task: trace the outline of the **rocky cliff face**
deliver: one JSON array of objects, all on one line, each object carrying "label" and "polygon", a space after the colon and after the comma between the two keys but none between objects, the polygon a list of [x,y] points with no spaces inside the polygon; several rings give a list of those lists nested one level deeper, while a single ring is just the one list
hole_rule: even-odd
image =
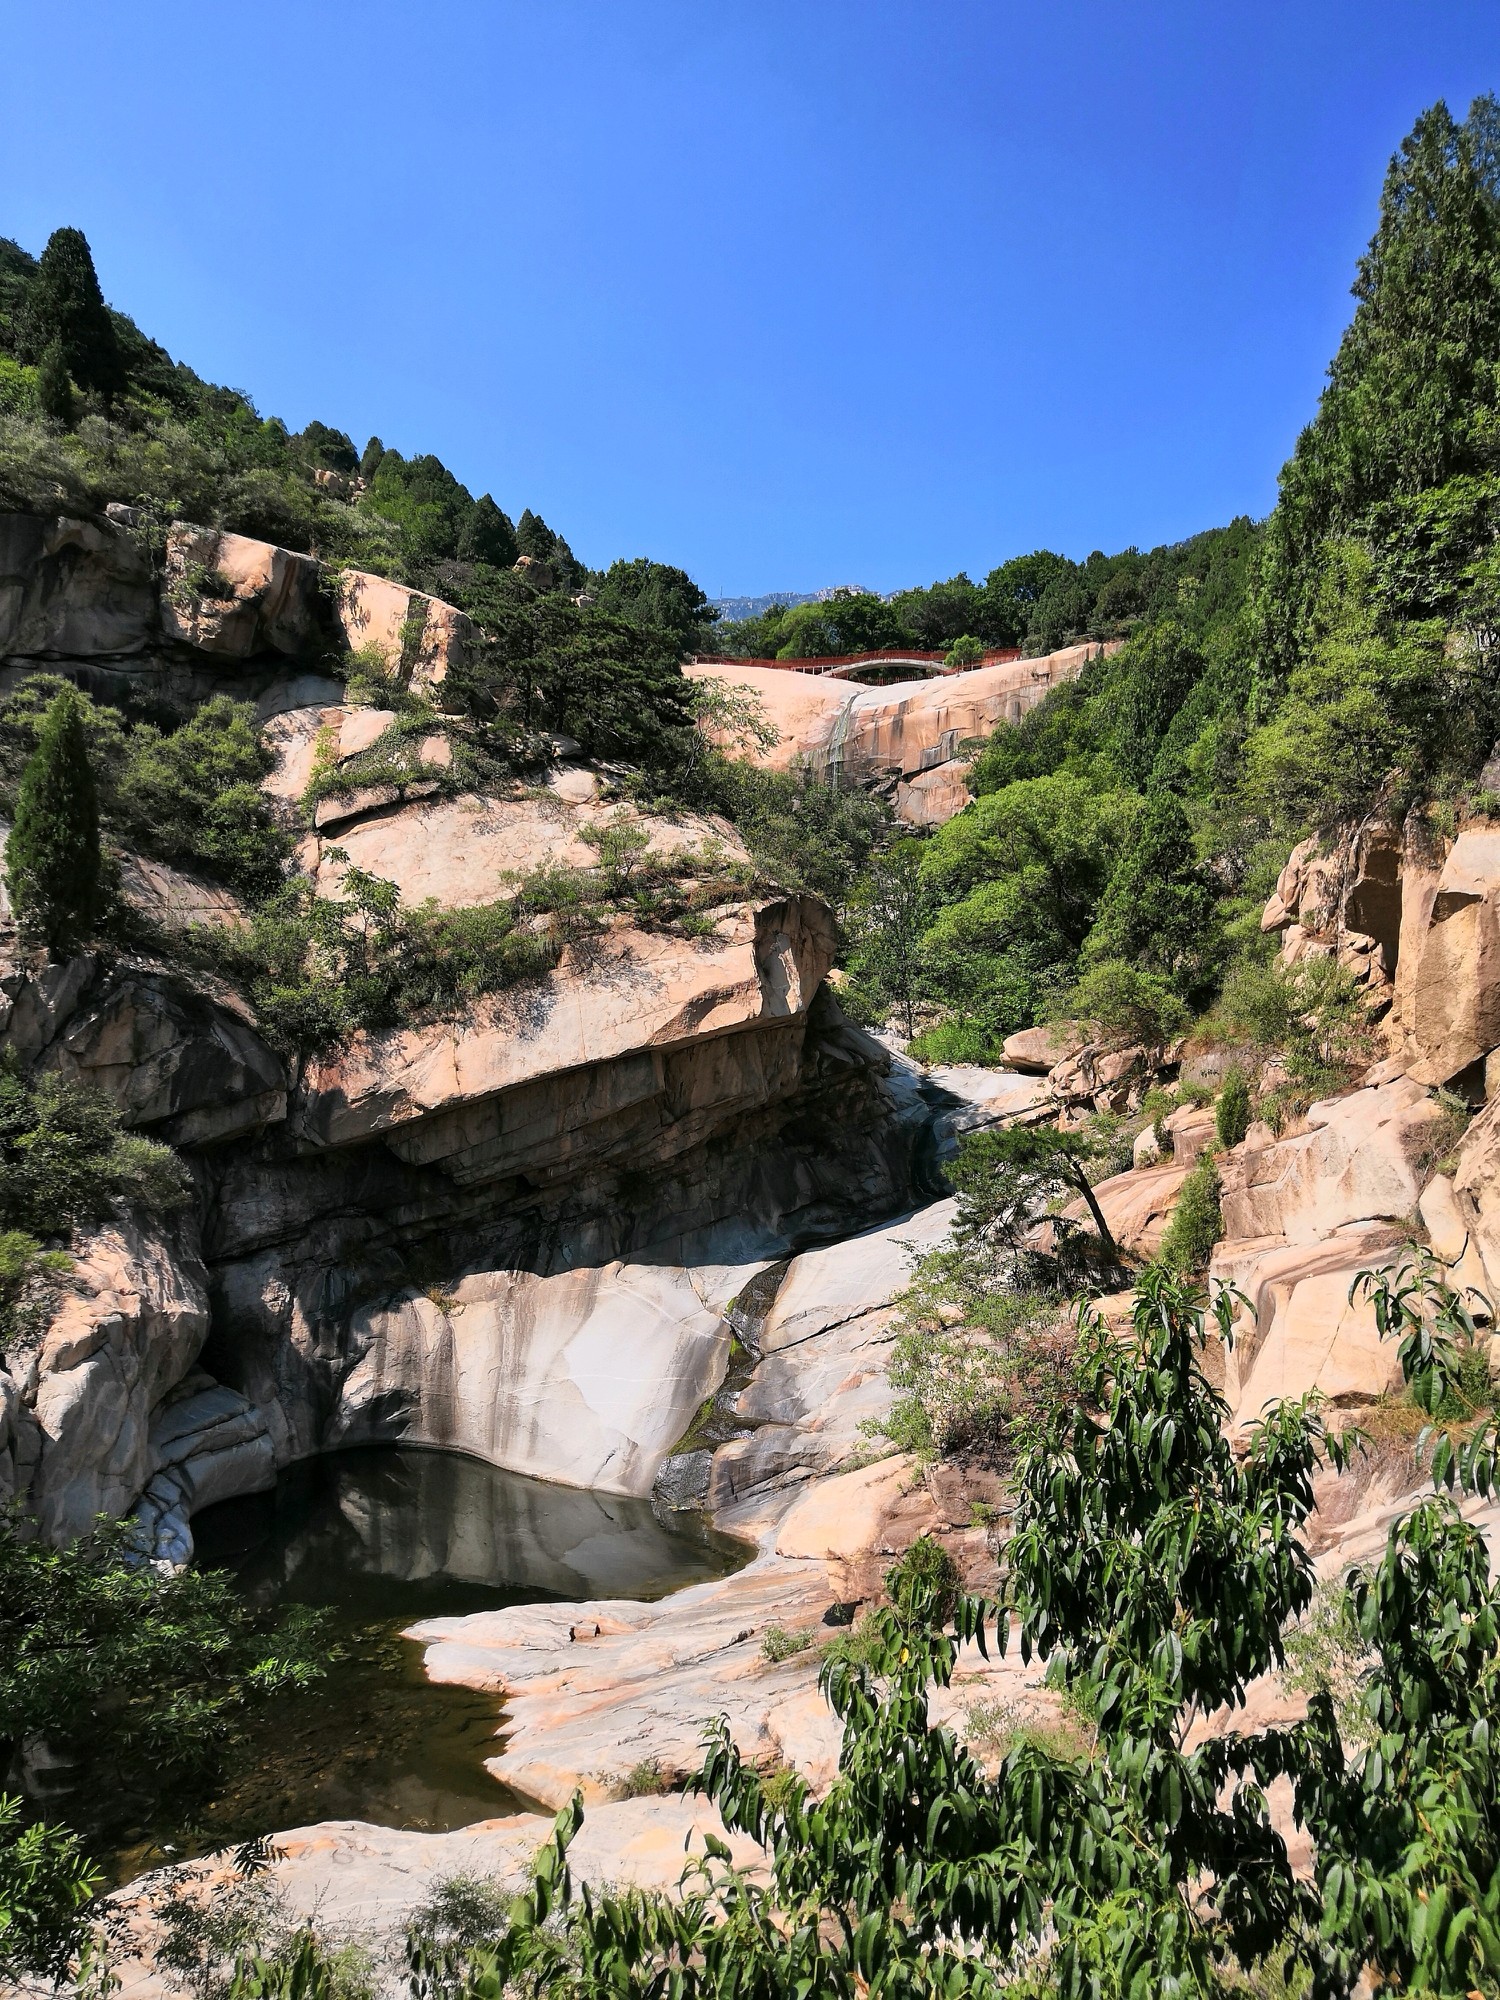
[{"label": "rocky cliff face", "polygon": [[[27,1499],[48,1536],[77,1534],[96,1513],[137,1510],[159,1554],[182,1560],[194,1506],[266,1483],[289,1459],[355,1441],[401,1437],[449,1445],[561,1481],[640,1493],[726,1367],[726,1301],[765,1262],[898,1209],[926,1182],[932,1116],[907,1073],[842,1017],[824,985],[835,938],[816,899],[740,896],[694,934],[622,920],[566,947],[555,969],[443,1018],[355,1038],[332,1054],[296,1063],[278,1056],[243,1000],[220,984],[147,956],[93,954],[47,966],[24,954],[0,912],[0,1043],[23,1062],[94,1084],[131,1127],[179,1146],[195,1174],[195,1211],[169,1232],[127,1218],[74,1246],[75,1270],[39,1354],[0,1375],[0,1486]],[[461,613],[382,579],[342,573],[269,545],[179,525],[154,564],[130,519],[78,523],[0,516],[0,678],[60,669],[104,695],[142,686],[182,707],[219,689],[257,700],[279,762],[266,787],[285,807],[302,795],[315,762],[358,755],[392,717],[343,703],[338,660],[369,648],[410,687],[434,686],[461,657],[472,636]],[[732,828],[601,804],[599,776],[577,763],[511,798],[427,797],[383,789],[325,800],[299,858],[320,893],[334,896],[349,864],[395,880],[407,902],[457,907],[504,899],[532,868],[593,862],[584,834],[623,814],[663,856],[737,855]],[[160,865],[127,859],[126,898],[164,928],[244,921],[233,898]]]},{"label": "rocky cliff face", "polygon": [[988,736],[998,724],[1018,721],[1055,686],[1076,677],[1090,659],[1115,649],[1119,642],[1087,642],[1044,656],[879,688],[746,664],[698,663],[686,669],[690,676],[749,688],[778,732],[778,742],[756,755],[767,768],[784,769],[798,762],[889,794],[900,819],[914,826],[936,825],[952,817],[970,801],[964,778],[970,746]]}]

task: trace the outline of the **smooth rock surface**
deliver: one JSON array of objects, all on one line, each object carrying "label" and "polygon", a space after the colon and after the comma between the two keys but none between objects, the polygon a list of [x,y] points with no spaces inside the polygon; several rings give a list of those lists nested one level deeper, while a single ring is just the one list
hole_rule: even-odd
[{"label": "smooth rock surface", "polygon": [[308,1061],[296,1117],[297,1130],[312,1145],[341,1145],[396,1130],[439,1111],[451,1116],[461,1107],[556,1073],[791,1018],[805,1011],[831,963],[835,938],[824,906],[806,896],[728,915],[711,938],[694,940],[620,930],[567,951],[558,969],[547,978],[479,999],[463,1021],[357,1036],[335,1054]]},{"label": "smooth rock surface", "polygon": [[105,1227],[80,1243],[69,1279],[36,1357],[35,1387],[26,1394],[40,1435],[30,1501],[43,1537],[57,1543],[84,1532],[100,1512],[119,1516],[130,1510],[153,1469],[150,1424],[158,1406],[196,1360],[209,1326],[206,1272],[187,1238],[167,1235],[159,1226],[126,1219]]},{"label": "smooth rock surface", "polygon": [[1415,1211],[1424,1176],[1420,1165],[1426,1140],[1443,1113],[1424,1088],[1407,1076],[1312,1105],[1306,1115],[1306,1130],[1257,1146],[1253,1134],[1223,1162],[1221,1203],[1227,1239],[1276,1236],[1312,1243],[1351,1222],[1408,1217]]},{"label": "smooth rock surface", "polygon": [[90,659],[140,653],[154,634],[156,603],[150,569],[143,551],[124,529],[107,523],[8,512],[0,514],[0,658]]},{"label": "smooth rock surface", "polygon": [[722,1379],[731,1341],[728,1325],[704,1308],[687,1272],[673,1267],[618,1263],[541,1278],[527,1272],[481,1272],[459,1279],[441,1303],[417,1293],[391,1307],[355,1314],[351,1336],[364,1355],[346,1379],[327,1440],[335,1445],[395,1431],[406,1439],[468,1451],[516,1471],[566,1484],[635,1495],[649,1493],[662,1459]]}]

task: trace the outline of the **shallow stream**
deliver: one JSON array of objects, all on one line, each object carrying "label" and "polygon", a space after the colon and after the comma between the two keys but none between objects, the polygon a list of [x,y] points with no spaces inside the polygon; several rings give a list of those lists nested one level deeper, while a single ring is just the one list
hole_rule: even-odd
[{"label": "shallow stream", "polygon": [[751,1552],[692,1517],[676,1516],[665,1526],[647,1502],[550,1485],[452,1453],[377,1446],[310,1461],[285,1473],[274,1492],[223,1503],[196,1516],[193,1525],[201,1565],[229,1570],[256,1606],[302,1603],[326,1607],[340,1657],[320,1685],[282,1700],[257,1723],[223,1790],[196,1810],[192,1826],[135,1828],[114,1848],[112,1873],[123,1880],[158,1862],[325,1819],[357,1819],[421,1830],[443,1830],[528,1807],[528,1803],[488,1775],[483,1759],[496,1753],[502,1713],[498,1698],[426,1681],[421,1647],[399,1635],[416,1621],[532,1602],[615,1596],[649,1600],[738,1568]]}]

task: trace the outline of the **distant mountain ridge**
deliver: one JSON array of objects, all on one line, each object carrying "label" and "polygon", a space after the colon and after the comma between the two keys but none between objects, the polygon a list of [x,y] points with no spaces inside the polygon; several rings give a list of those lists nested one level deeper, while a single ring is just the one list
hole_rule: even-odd
[{"label": "distant mountain ridge", "polygon": [[760,616],[773,605],[780,604],[789,608],[809,602],[828,602],[841,595],[880,595],[863,586],[853,585],[841,585],[824,588],[810,593],[772,592],[754,596],[725,597],[711,600],[722,622],[729,623]]}]

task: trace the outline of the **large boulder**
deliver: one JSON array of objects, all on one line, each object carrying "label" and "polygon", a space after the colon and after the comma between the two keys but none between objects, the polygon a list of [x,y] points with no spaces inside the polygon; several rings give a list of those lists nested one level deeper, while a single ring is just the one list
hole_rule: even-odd
[{"label": "large boulder", "polygon": [[148,558],[128,532],[112,523],[0,512],[0,658],[88,660],[141,653],[155,636],[156,596]]},{"label": "large boulder", "polygon": [[177,522],[167,536],[160,604],[161,629],[167,638],[220,659],[240,661],[268,651],[293,656],[308,649],[319,632],[318,561],[260,540]]},{"label": "large boulder", "polygon": [[1441,870],[1410,989],[1408,1027],[1418,1057],[1410,1073],[1423,1082],[1444,1084],[1500,1046],[1500,826],[1468,826],[1459,835]]},{"label": "large boulder", "polygon": [[72,1272],[29,1371],[24,1395],[37,1427],[39,1448],[28,1499],[41,1532],[48,1541],[61,1542],[85,1532],[98,1514],[124,1515],[140,1495],[152,1471],[151,1420],[158,1406],[198,1359],[209,1325],[206,1275],[187,1225],[173,1229],[124,1217],[79,1243]]},{"label": "large boulder", "polygon": [[[461,1020],[353,1037],[341,1051],[306,1064],[296,1112],[296,1128],[310,1145],[340,1145],[413,1127],[404,1156],[427,1159],[460,1154],[498,1139],[504,1120],[493,1108],[472,1119],[465,1108],[570,1071],[588,1069],[609,1097],[660,1094],[655,1055],[681,1044],[701,1045],[804,1015],[832,962],[835,940],[826,908],[814,898],[795,897],[728,913],[711,936],[697,940],[621,928],[567,952],[552,975],[478,1000]],[[528,1101],[529,1122],[548,1123],[545,1105]],[[442,1127],[422,1131],[417,1121],[438,1121]]]},{"label": "large boulder", "polygon": [[542,1277],[523,1271],[482,1271],[458,1279],[447,1294],[411,1294],[392,1306],[356,1315],[351,1334],[363,1355],[346,1378],[327,1441],[335,1444],[393,1435],[473,1453],[513,1470],[562,1483],[627,1494],[649,1493],[663,1457],[722,1378],[731,1340],[726,1322],[705,1308],[686,1269],[618,1263]]},{"label": "large boulder", "polygon": [[370,573],[345,569],[336,575],[337,615],[350,651],[375,655],[384,670],[418,693],[442,683],[451,669],[464,663],[473,642],[473,624],[464,613],[436,598]]},{"label": "large boulder", "polygon": [[1410,1078],[1400,1078],[1310,1106],[1303,1131],[1256,1145],[1254,1134],[1226,1157],[1221,1169],[1221,1199],[1226,1239],[1278,1237],[1309,1244],[1352,1222],[1409,1217],[1415,1211],[1425,1177],[1423,1151],[1444,1114],[1426,1090]]}]

